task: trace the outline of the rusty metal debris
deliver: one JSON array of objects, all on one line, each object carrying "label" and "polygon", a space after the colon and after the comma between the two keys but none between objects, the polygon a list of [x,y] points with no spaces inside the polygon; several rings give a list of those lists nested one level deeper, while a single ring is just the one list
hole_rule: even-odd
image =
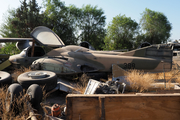
[{"label": "rusty metal debris", "polygon": [[87,86],[84,94],[115,94],[124,93],[126,85],[125,83],[120,83],[117,81],[108,81],[104,83],[103,82],[95,81],[97,80],[90,79]]}]

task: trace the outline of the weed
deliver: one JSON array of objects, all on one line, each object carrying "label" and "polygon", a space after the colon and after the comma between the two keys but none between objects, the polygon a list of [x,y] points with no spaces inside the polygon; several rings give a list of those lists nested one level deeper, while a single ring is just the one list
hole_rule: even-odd
[{"label": "weed", "polygon": [[28,108],[26,102],[27,104],[27,99],[25,99],[25,96],[21,95],[17,98],[14,99],[12,105],[11,110],[9,111],[6,110],[6,101],[5,103],[6,95],[7,87],[3,87],[5,88],[0,88],[0,97],[1,95],[0,102],[0,119],[5,120],[25,120],[23,119],[27,118],[29,113]]},{"label": "weed", "polygon": [[144,71],[135,70],[131,70],[127,72],[127,80],[130,84],[130,85],[133,90],[141,92],[148,91],[148,90],[151,86],[152,83],[154,83],[154,78],[155,76],[151,74],[147,73],[142,72]]},{"label": "weed", "polygon": [[19,75],[25,72],[33,71],[32,70],[29,66],[29,68],[24,67],[20,67],[18,70],[17,68],[13,71],[12,75],[12,79],[13,77],[14,82],[17,82],[17,79]]},{"label": "weed", "polygon": [[79,79],[79,80],[75,86],[74,84],[75,91],[73,91],[73,93],[78,93],[76,91],[81,92],[79,93],[84,94],[86,87],[88,83],[90,77],[88,77],[85,73],[83,74],[82,75]]}]

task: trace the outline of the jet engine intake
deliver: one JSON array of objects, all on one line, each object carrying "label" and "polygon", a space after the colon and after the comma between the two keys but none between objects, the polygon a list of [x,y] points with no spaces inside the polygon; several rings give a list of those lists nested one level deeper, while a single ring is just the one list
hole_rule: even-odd
[{"label": "jet engine intake", "polygon": [[29,42],[28,40],[26,41],[21,41],[16,43],[16,47],[21,51],[26,48],[30,46],[32,46],[32,42]]}]

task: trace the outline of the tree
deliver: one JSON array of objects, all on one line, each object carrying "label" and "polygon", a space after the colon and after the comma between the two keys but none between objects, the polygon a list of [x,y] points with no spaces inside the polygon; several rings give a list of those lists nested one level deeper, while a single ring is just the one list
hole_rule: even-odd
[{"label": "tree", "polygon": [[[6,20],[4,22],[1,26],[0,31],[1,32],[0,35],[3,37],[13,37],[18,38],[16,37],[23,38],[30,37],[30,32],[36,27],[42,25],[44,25],[44,15],[39,13],[41,12],[40,11],[41,7],[39,7],[36,1],[37,0],[29,0],[28,4],[26,1],[27,0],[23,0],[22,2],[21,0],[21,6],[16,9],[8,10],[8,17],[4,19]],[[14,54],[15,54],[20,51],[15,47],[15,43],[4,43],[6,44],[5,46],[6,48],[2,50],[5,53]],[[11,48],[9,51],[8,48]],[[11,52],[12,50],[12,53]]]},{"label": "tree", "polygon": [[42,25],[44,25],[43,14],[40,14],[40,8],[37,3],[36,0],[29,0],[29,3],[25,2],[27,1],[25,0],[21,2],[21,6],[19,8],[12,10],[9,11],[9,15],[7,19],[4,24],[3,23],[0,32],[1,30],[1,35],[4,37],[30,37],[30,32],[36,27]]},{"label": "tree", "polygon": [[71,12],[69,8],[65,6],[65,4],[59,0],[46,0],[45,7],[46,7],[45,14],[47,18],[47,24],[46,26],[53,30],[62,40],[65,44],[66,45],[72,44],[76,44],[77,43],[77,39],[75,35],[75,31],[74,22],[75,19],[71,18],[74,16],[71,16]]},{"label": "tree", "polygon": [[125,49],[129,49],[133,47],[134,39],[135,41],[135,36],[138,31],[139,27],[138,28],[138,23],[130,18],[131,17],[127,17],[124,15],[117,15],[117,16],[113,18],[112,23],[109,24],[107,30],[107,34],[104,41],[105,41],[105,45],[104,49],[106,50],[110,50]]},{"label": "tree", "polygon": [[4,16],[4,21],[1,25],[0,31],[0,35],[3,37],[18,37],[18,35],[16,33],[16,29],[14,29],[14,26],[12,24],[13,19],[16,19],[14,18],[15,14],[15,9],[9,10],[11,9],[9,9],[6,14],[6,16]]},{"label": "tree", "polygon": [[145,40],[143,41],[146,41],[152,44],[157,44],[166,43],[169,37],[170,37],[170,33],[171,29],[172,29],[171,24],[167,19],[167,17],[162,13],[154,11],[151,10],[146,8],[144,12],[142,13],[142,17],[140,21],[140,25],[142,30],[143,30],[143,34],[145,35]]},{"label": "tree", "polygon": [[102,49],[103,45],[104,45],[104,41],[103,40],[105,36],[106,31],[104,27],[105,27],[105,22],[106,18],[102,9],[98,9],[97,6],[85,5],[87,6],[83,6],[79,11],[78,18],[78,27],[80,32],[79,39],[81,41],[86,41],[90,43],[95,49]]}]

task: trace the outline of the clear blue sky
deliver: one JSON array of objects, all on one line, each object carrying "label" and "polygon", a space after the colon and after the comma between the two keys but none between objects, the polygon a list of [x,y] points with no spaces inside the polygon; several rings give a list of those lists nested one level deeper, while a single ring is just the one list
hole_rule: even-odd
[{"label": "clear blue sky", "polygon": [[[128,18],[129,17],[139,23],[141,16],[141,14],[145,9],[146,8],[150,9],[154,11],[161,12],[167,17],[169,21],[172,25],[171,35],[170,39],[174,40],[178,39],[179,41],[180,37],[180,31],[179,33],[180,27],[180,14],[179,16],[180,9],[179,4],[180,6],[180,0],[60,0],[65,2],[66,6],[69,6],[70,4],[75,5],[75,6],[81,8],[83,4],[84,5],[90,4],[94,6],[96,5],[99,7],[97,8],[102,8],[106,17],[106,23],[108,24],[113,18],[114,17],[120,14],[123,15],[125,14]],[[2,0],[0,6],[0,24],[2,24],[3,20],[3,16],[7,14],[7,12],[8,8],[13,9],[11,8],[16,8],[21,5],[20,4],[19,0]],[[38,4],[41,5],[43,0],[37,0]]]}]

